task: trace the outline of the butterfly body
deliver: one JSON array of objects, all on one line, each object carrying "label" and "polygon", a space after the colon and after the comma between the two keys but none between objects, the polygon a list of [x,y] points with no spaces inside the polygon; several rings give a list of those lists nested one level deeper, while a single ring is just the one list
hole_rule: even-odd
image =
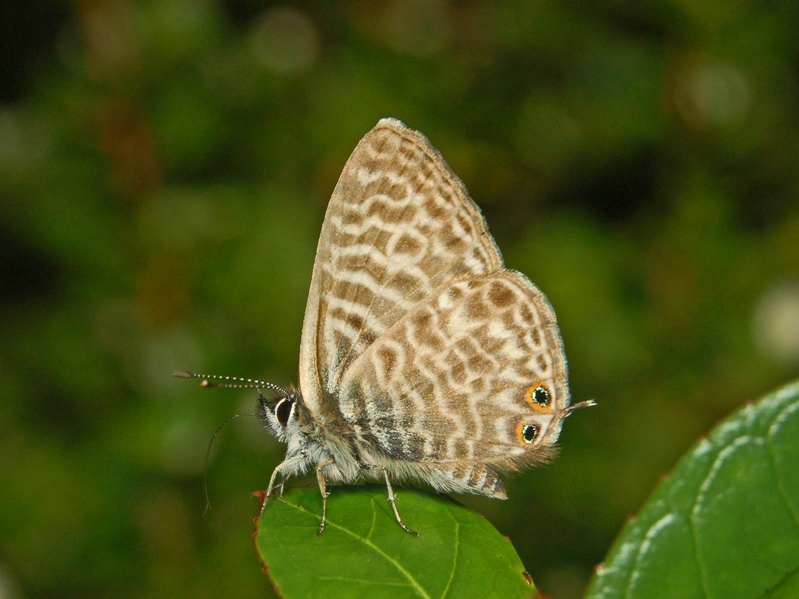
[{"label": "butterfly body", "polygon": [[350,483],[360,479],[384,480],[398,521],[405,528],[397,512],[390,481],[416,480],[444,492],[473,493],[501,499],[508,497],[498,474],[551,459],[563,420],[576,406],[569,406],[566,360],[554,313],[545,296],[523,274],[508,270],[479,210],[461,183],[427,139],[394,119],[383,119],[361,140],[345,166],[329,204],[321,232],[304,321],[300,353],[299,388],[268,401],[262,394],[259,413],[266,426],[288,445],[285,460],[274,470],[267,494],[288,477],[315,470],[323,498],[327,496],[326,482]]},{"label": "butterfly body", "polygon": [[[257,413],[266,426],[273,432],[279,441],[286,443],[287,447],[286,455],[280,467],[280,472],[284,480],[289,477],[305,474],[321,464],[326,464],[324,474],[327,481],[347,484],[357,480],[361,468],[356,456],[346,438],[346,433],[338,434],[329,420],[325,421],[312,416],[305,407],[299,392],[292,391],[285,396],[271,402],[262,395]],[[290,409],[281,413],[280,406],[281,402],[290,404]]]}]

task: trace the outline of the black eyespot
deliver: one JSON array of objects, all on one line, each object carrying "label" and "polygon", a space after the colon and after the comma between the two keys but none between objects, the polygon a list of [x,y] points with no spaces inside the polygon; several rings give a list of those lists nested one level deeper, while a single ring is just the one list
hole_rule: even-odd
[{"label": "black eyespot", "polygon": [[539,430],[538,426],[530,424],[525,426],[522,431],[522,436],[524,441],[529,444],[533,442],[537,437],[539,433]]},{"label": "black eyespot", "polygon": [[532,398],[535,403],[541,406],[547,406],[550,402],[550,394],[546,388],[539,386],[533,391]]},{"label": "black eyespot", "polygon": [[288,398],[284,398],[277,403],[274,409],[274,413],[278,421],[282,426],[286,426],[291,413],[292,408],[294,404],[293,400]]}]

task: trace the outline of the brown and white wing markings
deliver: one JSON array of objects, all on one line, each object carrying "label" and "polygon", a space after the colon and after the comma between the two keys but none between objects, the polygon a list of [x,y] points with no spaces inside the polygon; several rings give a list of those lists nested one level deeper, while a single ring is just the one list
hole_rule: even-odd
[{"label": "brown and white wing markings", "polygon": [[330,201],[320,236],[303,327],[300,357],[300,386],[306,406],[318,418],[334,417],[342,380],[351,364],[407,314],[423,303],[441,286],[459,277],[480,277],[503,269],[502,259],[479,210],[460,181],[423,135],[410,129],[395,119],[383,119],[361,140],[347,162]]},{"label": "brown and white wing markings", "polygon": [[[506,471],[550,457],[569,403],[566,361],[554,313],[544,295],[521,273],[501,269],[491,274],[462,277],[445,283],[397,321],[351,364],[344,375],[339,399],[341,412],[365,444],[376,445],[389,459],[417,463],[420,469],[429,473],[425,480],[443,490],[466,491],[501,497],[505,494],[495,471]],[[533,441],[524,440],[525,426],[536,426]],[[535,402],[533,393],[543,387],[546,401]]]}]

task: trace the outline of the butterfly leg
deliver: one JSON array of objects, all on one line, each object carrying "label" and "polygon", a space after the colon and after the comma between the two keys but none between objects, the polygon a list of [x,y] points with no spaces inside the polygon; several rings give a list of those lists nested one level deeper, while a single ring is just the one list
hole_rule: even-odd
[{"label": "butterfly leg", "polygon": [[383,466],[367,464],[362,464],[361,467],[365,469],[376,470],[380,470],[383,472],[388,494],[388,499],[391,503],[395,517],[400,526],[407,532],[417,537],[419,533],[411,529],[406,526],[400,516],[396,504],[396,498],[394,494],[393,489],[388,476],[387,469]]},{"label": "butterfly leg", "polygon": [[319,528],[316,534],[317,537],[323,532],[326,520],[326,500],[329,495],[324,478],[322,474],[322,469],[334,462],[334,458],[331,456],[324,462],[316,466],[316,473],[319,487],[322,498],[322,516]]},{"label": "butterfly leg", "polygon": [[279,498],[281,499],[283,498],[284,486],[286,481],[286,477],[283,475],[281,475],[281,480],[279,488]]},{"label": "butterfly leg", "polygon": [[[264,499],[262,503],[260,512],[259,517],[263,515],[267,500],[268,500],[275,487],[275,481],[277,476],[281,471],[281,469],[285,462],[281,462],[274,470],[271,477]],[[282,497],[283,484],[285,481],[284,477],[280,486],[280,496]]]}]

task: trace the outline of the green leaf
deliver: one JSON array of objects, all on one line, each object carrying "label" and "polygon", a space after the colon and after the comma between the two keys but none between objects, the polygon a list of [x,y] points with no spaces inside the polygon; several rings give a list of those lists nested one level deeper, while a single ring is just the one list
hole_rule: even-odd
[{"label": "green leaf", "polygon": [[451,499],[410,488],[396,489],[397,505],[406,524],[419,533],[418,537],[403,531],[396,521],[383,486],[334,487],[327,501],[327,521],[323,534],[316,536],[320,520],[322,503],[318,488],[287,488],[283,498],[270,497],[263,515],[257,523],[256,547],[277,591],[285,598],[330,597],[352,597],[497,598],[530,597],[535,589],[509,539],[504,537],[484,518]]},{"label": "green leaf", "polygon": [[628,523],[589,587],[588,599],[631,598],[719,598],[796,597],[799,586],[796,573],[799,566],[799,383],[793,383],[751,405],[747,405],[716,427],[709,437],[701,440],[679,463],[670,476],[660,484],[636,518]]},{"label": "green leaf", "polygon": [[799,567],[797,567],[775,586],[762,594],[762,599],[794,599],[799,596]]}]

